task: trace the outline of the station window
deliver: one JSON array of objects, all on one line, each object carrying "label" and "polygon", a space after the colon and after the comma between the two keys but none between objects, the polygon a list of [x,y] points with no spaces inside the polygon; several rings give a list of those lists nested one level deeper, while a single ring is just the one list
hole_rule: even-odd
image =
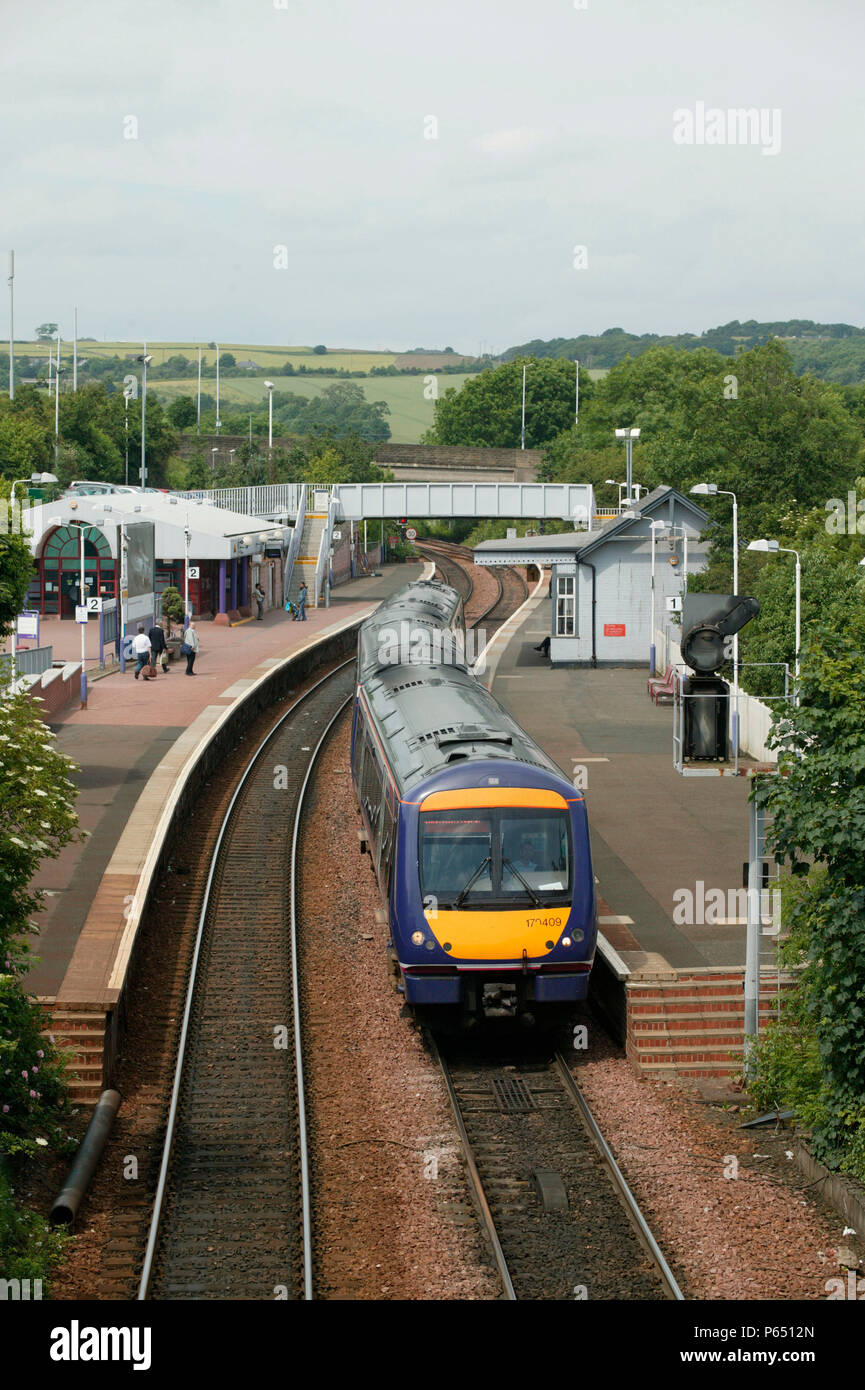
[{"label": "station window", "polygon": [[572,637],[576,635],[576,576],[559,575],[557,579],[557,589],[555,623],[555,637]]}]

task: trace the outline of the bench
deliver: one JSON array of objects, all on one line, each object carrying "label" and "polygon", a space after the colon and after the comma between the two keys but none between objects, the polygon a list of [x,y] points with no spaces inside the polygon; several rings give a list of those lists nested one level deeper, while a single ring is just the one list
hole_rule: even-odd
[{"label": "bench", "polygon": [[656,705],[661,697],[673,697],[675,684],[675,666],[669,665],[663,678],[649,678],[647,682],[647,691]]}]

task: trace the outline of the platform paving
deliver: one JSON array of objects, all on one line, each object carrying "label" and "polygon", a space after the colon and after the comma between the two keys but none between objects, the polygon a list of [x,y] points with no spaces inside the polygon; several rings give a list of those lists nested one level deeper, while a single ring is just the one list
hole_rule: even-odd
[{"label": "platform paving", "polygon": [[[60,995],[81,932],[91,910],[108,863],[119,846],[131,814],[152,773],[184,738],[187,729],[207,711],[216,717],[247,689],[248,673],[268,660],[279,661],[308,641],[355,615],[362,616],[395,590],[421,574],[421,564],[384,566],[379,577],[365,577],[348,583],[335,592],[330,609],[310,610],[307,623],[294,622],[280,609],[236,627],[196,622],[201,645],[193,677],[185,677],[185,659],[171,663],[170,672],[151,681],[134,680],[132,665],[90,683],[88,708],[82,711],[76,698],[50,722],[60,751],[77,761],[78,809],[81,828],[89,832],[86,841],[67,846],[58,858],[44,863],[36,883],[46,891],[45,909],[40,915],[40,934],[30,943],[37,958],[26,979],[31,992],[50,1001]],[[43,625],[42,642],[57,640],[51,628],[64,629],[59,639],[65,645],[76,638],[75,624],[55,622]]]},{"label": "platform paving", "polygon": [[742,889],[742,862],[748,858],[748,781],[743,778],[684,779],[673,770],[671,705],[653,705],[646,692],[647,668],[554,669],[534,648],[551,629],[551,602],[546,599],[529,611],[499,658],[492,687],[495,696],[571,777],[577,764],[584,768],[594,864],[602,904],[602,931],[631,969],[744,966],[745,925],[734,922],[678,925],[673,919],[676,890],[686,889],[696,895],[698,880],[709,888]]}]

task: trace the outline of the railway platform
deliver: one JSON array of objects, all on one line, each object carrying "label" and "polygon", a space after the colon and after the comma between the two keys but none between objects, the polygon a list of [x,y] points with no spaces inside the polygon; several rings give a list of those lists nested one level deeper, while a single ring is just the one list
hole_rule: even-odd
[{"label": "railway platform", "polygon": [[[748,858],[748,781],[744,778],[681,778],[672,765],[672,708],[653,704],[646,694],[646,669],[555,669],[535,648],[551,630],[550,605],[544,584],[537,599],[528,601],[509,638],[490,662],[493,693],[586,793],[600,906],[599,984],[606,981],[606,1003],[615,1010],[630,1056],[647,1072],[727,1077],[742,1065],[745,922],[741,912],[744,861]],[[780,980],[765,936],[760,1008],[764,1017],[776,1003]],[[712,889],[721,890],[726,910],[707,909]]]},{"label": "railway platform", "polygon": [[[420,564],[386,566],[379,577],[365,577],[343,585],[327,608],[309,610],[307,624],[294,622],[280,609],[236,629],[196,623],[201,644],[193,678],[186,678],[184,662],[171,663],[170,673],[152,681],[134,680],[132,665],[91,683],[86,711],[73,702],[50,721],[58,750],[75,759],[79,823],[87,838],[66,847],[58,858],[44,862],[36,883],[47,893],[37,936],[30,942],[36,959],[27,977],[27,986],[55,1015],[54,1032],[78,1051],[79,1099],[92,1100],[101,1082],[100,1011],[115,1001],[113,984],[129,944],[130,903],[135,905],[140,883],[153,856],[154,838],[163,812],[199,751],[255,685],[286,660],[367,616],[383,598],[423,572]],[[85,1036],[92,1038],[94,1059],[91,1068],[81,1058]]]}]

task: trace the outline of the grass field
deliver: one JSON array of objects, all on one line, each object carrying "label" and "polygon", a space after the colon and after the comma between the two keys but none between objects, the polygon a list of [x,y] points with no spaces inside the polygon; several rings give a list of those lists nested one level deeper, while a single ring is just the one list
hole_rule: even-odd
[{"label": "grass field", "polygon": [[[424,376],[359,379],[354,383],[362,388],[369,401],[387,401],[391,412],[387,418],[391,431],[391,439],[396,443],[418,443],[421,433],[433,424],[434,402],[424,398]],[[248,403],[259,403],[266,399],[266,390],[261,379],[223,378],[220,383],[220,403],[242,409]],[[276,390],[313,398],[333,384],[333,378],[273,376]],[[195,395],[197,388],[196,379],[148,382],[148,396],[151,392],[167,402],[181,395]],[[439,375],[435,379],[440,395],[450,386],[460,389],[472,374]],[[215,395],[215,380],[208,378],[201,389],[211,395]]]},{"label": "grass field", "polygon": [[[265,368],[275,368],[290,360],[294,366],[330,366],[336,369],[367,371],[374,366],[389,366],[396,361],[398,353],[344,349],[329,350],[326,355],[314,354],[311,346],[284,346],[219,343],[219,353],[231,352],[239,362],[250,360]],[[215,364],[216,353],[204,344],[185,342],[148,342],[147,349],[158,366],[172,355],[181,354],[197,361],[197,351],[201,345],[203,363]],[[143,352],[143,345],[135,342],[93,342],[78,340],[79,357],[125,355]],[[25,357],[47,357],[50,344],[37,342],[27,343],[15,341],[16,354]],[[63,339],[61,345],[62,359],[71,358],[72,346],[71,339]]]}]

